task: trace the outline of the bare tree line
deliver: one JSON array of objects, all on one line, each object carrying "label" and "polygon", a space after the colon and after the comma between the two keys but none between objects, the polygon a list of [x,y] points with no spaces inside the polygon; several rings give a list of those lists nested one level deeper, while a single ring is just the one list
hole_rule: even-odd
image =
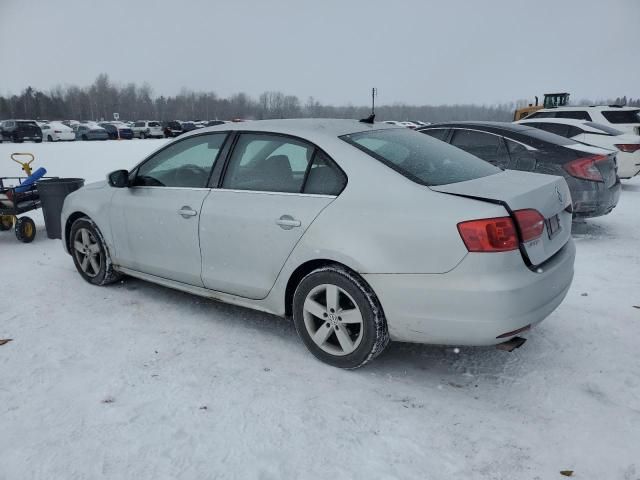
[{"label": "bare tree line", "polygon": [[[315,117],[330,118],[364,118],[370,113],[370,106],[337,105],[324,105],[310,96],[303,104],[297,96],[287,95],[278,91],[268,91],[261,94],[257,100],[244,93],[237,93],[227,98],[219,97],[215,92],[196,92],[185,89],[175,96],[155,96],[152,87],[147,83],[118,85],[109,80],[108,74],[100,74],[89,87],[70,86],[54,88],[47,92],[36,90],[29,86],[18,95],[0,96],[0,119],[15,118],[46,119],[111,120],[114,112],[119,113],[121,119],[194,120],[231,119],[235,118],[252,119]],[[418,106],[402,104],[376,106],[376,119],[381,120],[419,120],[433,122],[455,120],[480,120],[511,121],[515,107],[528,103],[524,100],[492,106],[466,105],[424,105]],[[619,97],[614,100],[601,100],[597,103],[613,103],[640,106],[640,99],[630,99]],[[582,99],[579,104],[594,103]]]}]

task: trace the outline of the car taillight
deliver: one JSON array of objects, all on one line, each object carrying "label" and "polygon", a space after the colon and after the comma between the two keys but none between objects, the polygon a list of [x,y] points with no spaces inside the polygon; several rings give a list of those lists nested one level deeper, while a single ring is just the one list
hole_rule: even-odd
[{"label": "car taillight", "polygon": [[626,153],[633,153],[640,149],[640,144],[616,144],[615,147],[619,150]]},{"label": "car taillight", "polygon": [[54,130],[54,134],[55,133],[59,134],[62,133],[62,131],[56,130]]},{"label": "car taillight", "polygon": [[[469,252],[502,252],[516,250],[520,243],[513,219],[508,217],[493,218],[467,221],[459,223],[457,227],[463,241]],[[541,236],[544,230],[544,217],[536,209],[522,209],[514,212],[514,216],[520,231],[523,242],[531,241]]]},{"label": "car taillight", "polygon": [[527,242],[535,239],[542,235],[544,228],[544,218],[536,209],[524,209],[513,212],[519,227],[523,242]]},{"label": "car taillight", "polygon": [[510,217],[500,217],[498,218],[484,219],[461,222],[457,226],[459,232],[469,252],[501,252],[514,250],[518,248],[519,243],[516,230],[513,221]]},{"label": "car taillight", "polygon": [[580,158],[569,162],[563,165],[565,169],[572,177],[594,181],[603,182],[603,177],[595,164],[607,161],[608,157],[605,155],[593,155],[586,157]]}]

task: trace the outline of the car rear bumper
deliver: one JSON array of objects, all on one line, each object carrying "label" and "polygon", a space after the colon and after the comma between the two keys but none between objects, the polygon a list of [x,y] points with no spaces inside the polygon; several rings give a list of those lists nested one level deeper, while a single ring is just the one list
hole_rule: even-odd
[{"label": "car rear bumper", "polygon": [[581,180],[570,183],[572,199],[573,201],[574,216],[583,218],[596,217],[608,214],[614,209],[618,202],[621,191],[621,184],[618,179],[613,186],[607,187],[601,182],[596,182]]},{"label": "car rear bumper", "polygon": [[499,336],[542,321],[557,308],[566,295],[572,282],[575,253],[575,243],[571,238],[563,248],[534,272],[526,267],[519,252],[493,253],[471,253],[453,270],[444,274],[364,274],[363,276],[375,291],[385,312],[392,340],[409,342],[452,345],[494,345],[508,340],[514,335],[498,338]]}]

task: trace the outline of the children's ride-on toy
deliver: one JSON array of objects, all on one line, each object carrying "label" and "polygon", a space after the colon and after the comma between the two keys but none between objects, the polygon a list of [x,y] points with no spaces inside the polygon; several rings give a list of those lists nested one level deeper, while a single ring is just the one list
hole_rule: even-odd
[{"label": "children's ride-on toy", "polygon": [[[14,228],[17,239],[25,243],[30,243],[35,238],[36,230],[34,221],[28,216],[18,216],[27,212],[38,209],[41,205],[36,182],[44,177],[47,171],[43,168],[32,171],[31,165],[36,158],[30,153],[13,153],[10,158],[20,165],[27,177],[0,177],[0,231],[7,231]],[[29,161],[19,161],[18,157],[30,157]]]}]

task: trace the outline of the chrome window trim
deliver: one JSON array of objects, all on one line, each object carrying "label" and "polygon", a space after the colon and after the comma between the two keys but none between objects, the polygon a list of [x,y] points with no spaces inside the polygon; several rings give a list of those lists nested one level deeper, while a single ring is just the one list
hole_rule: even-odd
[{"label": "chrome window trim", "polygon": [[205,187],[207,188],[193,187],[147,186],[133,186],[127,188],[134,189],[151,189],[174,190],[210,191],[223,192],[244,193],[259,194],[274,195],[297,196],[309,197],[328,198],[337,198],[337,195],[303,193],[268,191],[246,190],[235,189],[215,188]]}]

